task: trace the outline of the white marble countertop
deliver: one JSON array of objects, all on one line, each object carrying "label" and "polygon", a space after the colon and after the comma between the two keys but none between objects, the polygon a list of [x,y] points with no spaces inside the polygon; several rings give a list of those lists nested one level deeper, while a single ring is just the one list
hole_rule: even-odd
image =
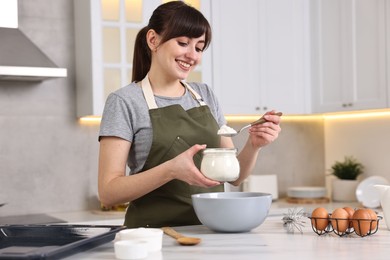
[{"label": "white marble countertop", "polygon": [[[341,237],[333,233],[319,236],[311,228],[310,219],[303,218],[305,223],[302,232],[297,231],[293,234],[287,232],[283,225],[282,217],[288,208],[303,208],[307,212],[311,212],[316,206],[324,206],[330,211],[340,206],[347,206],[358,207],[359,205],[351,203],[329,203],[321,205],[306,205],[289,204],[282,201],[273,203],[268,217],[262,225],[248,233],[236,233],[230,234],[216,233],[203,226],[188,226],[174,228],[178,231],[186,235],[202,238],[201,244],[194,246],[181,246],[173,239],[164,234],[162,251],[149,255],[147,260],[163,260],[210,259],[217,260],[240,259],[244,260],[259,259],[325,259],[329,260],[338,259],[390,259],[390,232],[387,228],[384,219],[380,221],[377,233],[363,238],[353,234]],[[102,259],[115,259],[113,241],[90,250],[73,255],[66,259],[73,259],[95,260]],[[102,224],[109,224],[122,223],[122,218],[114,219],[111,215],[111,219],[92,221],[87,223]],[[378,209],[379,215],[383,215]],[[77,223],[86,223],[82,221]]]},{"label": "white marble countertop", "polygon": [[124,221],[125,212],[115,211],[106,211],[94,210],[92,211],[81,211],[67,212],[49,213],[50,216],[60,219],[65,220],[69,224],[80,224],[103,225],[122,225]]}]

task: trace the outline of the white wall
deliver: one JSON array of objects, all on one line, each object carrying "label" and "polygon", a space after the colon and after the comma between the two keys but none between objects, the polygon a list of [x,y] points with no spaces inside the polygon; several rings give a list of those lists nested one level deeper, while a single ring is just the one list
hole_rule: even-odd
[{"label": "white wall", "polygon": [[8,204],[0,209],[0,216],[5,215],[82,210],[88,208],[99,206],[96,196],[98,143],[97,138],[98,126],[84,126],[79,124],[76,117],[76,105],[74,60],[74,40],[73,1],[67,0],[48,1],[44,0],[19,0],[19,27],[39,48],[59,66],[68,68],[68,77],[40,82],[14,82],[0,81],[0,203],[7,202]]},{"label": "white wall", "polygon": [[[282,130],[277,140],[261,150],[253,174],[258,175],[265,175],[272,174],[277,175],[278,185],[279,197],[283,197],[287,195],[287,189],[292,186],[324,186],[325,182],[324,173],[325,169],[324,162],[325,153],[324,148],[324,123],[322,117],[317,117],[313,119],[291,120],[287,117],[282,118],[281,126]],[[247,133],[245,132],[234,138],[233,139],[237,148],[240,150],[245,143],[247,138]],[[229,125],[237,129],[249,123],[249,121],[239,123],[229,122]]]},{"label": "white wall", "polygon": [[352,156],[359,160],[365,167],[365,172],[360,179],[370,176],[377,175],[385,177],[390,181],[390,155],[389,151],[390,147],[390,114],[383,116],[379,116],[352,118],[337,118],[325,120],[325,164],[327,169],[330,169],[332,165],[335,161],[342,161],[345,156]]}]

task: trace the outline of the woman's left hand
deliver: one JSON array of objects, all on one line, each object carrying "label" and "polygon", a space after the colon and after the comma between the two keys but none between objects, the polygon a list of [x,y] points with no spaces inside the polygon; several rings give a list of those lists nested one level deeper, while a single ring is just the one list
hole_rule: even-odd
[{"label": "woman's left hand", "polygon": [[281,131],[280,123],[281,119],[280,116],[274,114],[277,112],[275,110],[267,112],[263,117],[268,121],[262,124],[255,125],[249,128],[249,138],[251,143],[253,147],[258,148],[264,147],[265,146],[277,139],[279,134]]}]

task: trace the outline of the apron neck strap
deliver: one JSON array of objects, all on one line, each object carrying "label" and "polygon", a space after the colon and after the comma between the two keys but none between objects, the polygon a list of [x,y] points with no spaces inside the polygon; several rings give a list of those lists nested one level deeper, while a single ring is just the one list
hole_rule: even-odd
[{"label": "apron neck strap", "polygon": [[206,104],[203,100],[201,96],[191,87],[190,86],[189,84],[184,81],[181,81],[184,85],[190,92],[194,99],[196,99],[200,105],[201,106],[205,106]]},{"label": "apron neck strap", "polygon": [[148,76],[147,74],[143,80],[142,80],[141,84],[144,95],[149,108],[150,109],[154,109],[158,108],[154,96],[150,83]]},{"label": "apron neck strap", "polygon": [[[150,83],[148,76],[147,74],[146,77],[142,80],[141,84],[144,95],[149,108],[150,109],[154,109],[158,108],[154,96]],[[201,97],[194,89],[190,87],[188,83],[181,81],[184,86],[186,87],[193,97],[193,98],[197,100],[200,106],[205,106],[206,104]]]}]

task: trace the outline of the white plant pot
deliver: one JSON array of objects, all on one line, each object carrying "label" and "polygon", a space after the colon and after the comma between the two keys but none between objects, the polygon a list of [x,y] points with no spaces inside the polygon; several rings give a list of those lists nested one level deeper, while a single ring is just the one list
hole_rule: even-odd
[{"label": "white plant pot", "polygon": [[358,180],[350,180],[334,179],[332,183],[332,199],[333,201],[346,202],[353,202],[357,201],[356,195],[356,191],[358,184]]}]

